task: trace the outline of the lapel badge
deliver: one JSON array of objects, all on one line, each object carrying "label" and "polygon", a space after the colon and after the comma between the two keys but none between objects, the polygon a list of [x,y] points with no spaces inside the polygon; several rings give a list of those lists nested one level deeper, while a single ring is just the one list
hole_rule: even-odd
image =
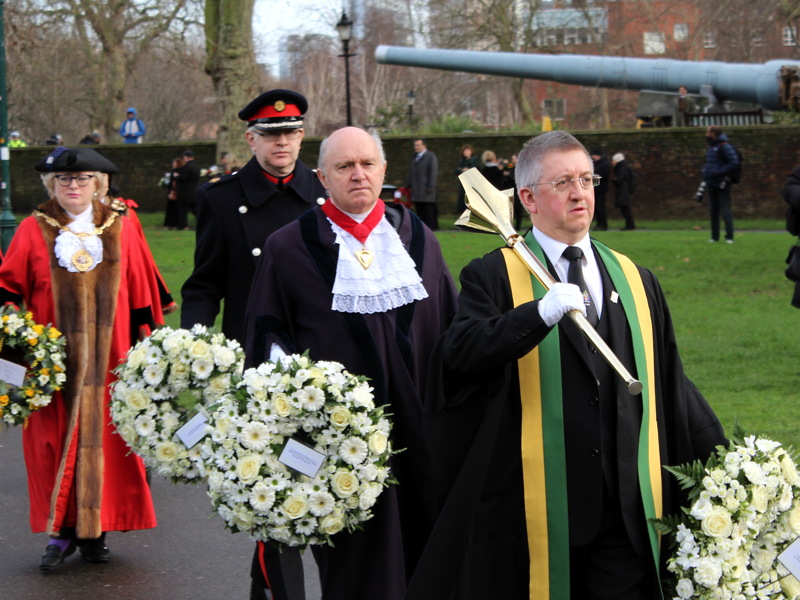
[{"label": "lapel badge", "polygon": [[615,291],[612,291],[610,295],[610,301],[616,304],[617,303],[619,298],[619,294]]}]

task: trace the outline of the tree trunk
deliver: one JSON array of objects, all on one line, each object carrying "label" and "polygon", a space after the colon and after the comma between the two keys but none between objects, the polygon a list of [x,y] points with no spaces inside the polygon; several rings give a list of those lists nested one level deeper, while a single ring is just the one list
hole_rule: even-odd
[{"label": "tree trunk", "polygon": [[245,124],[238,118],[238,112],[260,93],[252,36],[252,23],[254,0],[205,0],[205,23],[207,58],[206,72],[211,76],[214,86],[219,117],[219,130],[217,140],[218,152],[229,151],[241,157],[248,157],[251,153],[244,139]]}]

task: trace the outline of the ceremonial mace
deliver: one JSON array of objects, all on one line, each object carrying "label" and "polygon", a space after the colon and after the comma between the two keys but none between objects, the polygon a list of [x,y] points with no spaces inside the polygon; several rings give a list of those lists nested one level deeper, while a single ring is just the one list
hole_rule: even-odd
[{"label": "ceremonial mace", "polygon": [[[513,198],[506,192],[499,191],[474,167],[458,176],[466,192],[466,203],[468,208],[454,224],[461,229],[477,232],[499,234],[509,247],[513,249],[546,290],[550,289],[556,281],[547,269],[528,247],[512,225]],[[594,346],[625,383],[629,394],[636,395],[642,392],[642,383],[634,378],[582,313],[576,308],[566,313],[584,335]]]}]

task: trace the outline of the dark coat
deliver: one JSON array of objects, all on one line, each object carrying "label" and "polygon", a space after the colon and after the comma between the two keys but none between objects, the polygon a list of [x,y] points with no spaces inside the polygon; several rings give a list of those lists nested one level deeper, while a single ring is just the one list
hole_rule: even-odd
[{"label": "dark coat", "polygon": [[630,189],[631,181],[633,176],[630,168],[624,160],[613,166],[614,200],[615,207],[625,207],[630,206]]},{"label": "dark coat", "polygon": [[[788,177],[781,191],[781,195],[794,212],[800,214],[800,165]],[[793,297],[791,303],[795,308],[800,308],[800,282],[796,282]]]},{"label": "dark coat", "polygon": [[253,276],[267,237],[315,205],[317,198],[324,197],[326,193],[315,173],[300,161],[296,162],[295,175],[285,189],[280,189],[266,178],[254,156],[240,171],[203,186],[198,191],[197,238],[194,260],[194,270],[182,287],[181,326],[187,328],[197,323],[212,327],[220,310],[220,303],[224,300],[222,331],[227,337],[244,341],[244,316]]},{"label": "dark coat", "polygon": [[197,190],[200,178],[200,168],[195,160],[187,160],[184,165],[176,169],[173,176],[177,193],[177,199],[179,203],[186,204],[195,204],[197,197]]},{"label": "dark coat", "polygon": [[730,143],[727,135],[723,133],[717,139],[710,142],[706,152],[705,161],[703,169],[703,178],[710,189],[714,189],[718,187],[724,177],[739,167],[739,159],[736,151]]},{"label": "dark coat", "polygon": [[420,159],[416,161],[416,154],[411,163],[406,185],[411,191],[411,200],[415,203],[436,203],[436,185],[438,174],[438,161],[436,155],[429,150],[426,150]]},{"label": "dark coat", "polygon": [[605,155],[601,155],[597,161],[593,161],[594,169],[594,174],[599,175],[601,177],[599,185],[594,188],[595,196],[602,195],[604,198],[608,191],[611,178],[611,164],[609,160]]},{"label": "dark coat", "polygon": [[[426,412],[426,436],[444,507],[412,584],[413,600],[499,598],[515,600],[529,599],[529,561],[521,461],[521,410],[517,360],[537,347],[551,329],[542,322],[537,300],[515,307],[502,252],[496,251],[471,262],[461,273],[462,290],[457,314],[433,356]],[[603,392],[598,382],[597,359],[574,324],[565,317],[557,327],[561,354],[570,543],[579,545],[595,530],[603,499],[603,475],[592,444],[602,452],[607,448],[598,433],[609,414],[616,422],[614,440],[618,494],[626,526],[635,541],[646,527],[639,497],[636,452],[642,411],[640,398],[628,395],[623,383],[613,374],[612,406],[602,407]],[[670,316],[662,291],[653,273],[640,268],[653,322],[656,399],[662,464],[678,464],[707,457],[717,444],[726,443],[719,421],[682,369]],[[608,319],[609,344],[625,366],[635,374],[629,331],[622,304],[613,301],[608,273],[601,267],[604,287],[603,319]],[[679,491],[673,477],[663,472],[665,515],[677,510]]]},{"label": "dark coat", "polygon": [[377,406],[389,405],[386,412],[392,415],[392,447],[406,449],[392,458],[392,470],[400,484],[384,490],[373,510],[375,516],[364,524],[363,531],[336,537],[334,548],[314,547],[314,552],[320,567],[323,597],[339,600],[399,600],[429,531],[433,512],[427,459],[421,434],[422,392],[428,369],[430,352],[455,311],[456,291],[435,236],[411,212],[400,206],[386,210],[416,266],[429,297],[387,312],[366,315],[336,312],[330,308],[339,250],[330,224],[321,209],[315,208],[269,237],[256,275],[247,315],[247,363],[258,364],[266,358],[273,343],[277,343],[290,353],[309,349],[312,360],[340,361],[351,373],[369,376]]}]

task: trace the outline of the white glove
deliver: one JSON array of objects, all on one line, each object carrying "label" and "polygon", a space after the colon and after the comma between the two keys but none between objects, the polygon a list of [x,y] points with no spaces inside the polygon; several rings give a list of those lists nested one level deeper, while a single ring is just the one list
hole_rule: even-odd
[{"label": "white glove", "polygon": [[538,306],[539,313],[545,323],[550,327],[556,325],[567,312],[574,309],[579,310],[586,317],[586,309],[582,293],[577,285],[559,282],[554,284],[551,288],[540,300]]},{"label": "white glove", "polygon": [[286,354],[282,348],[278,345],[273,343],[271,347],[269,360],[274,363],[276,363],[282,358],[286,356]]}]

